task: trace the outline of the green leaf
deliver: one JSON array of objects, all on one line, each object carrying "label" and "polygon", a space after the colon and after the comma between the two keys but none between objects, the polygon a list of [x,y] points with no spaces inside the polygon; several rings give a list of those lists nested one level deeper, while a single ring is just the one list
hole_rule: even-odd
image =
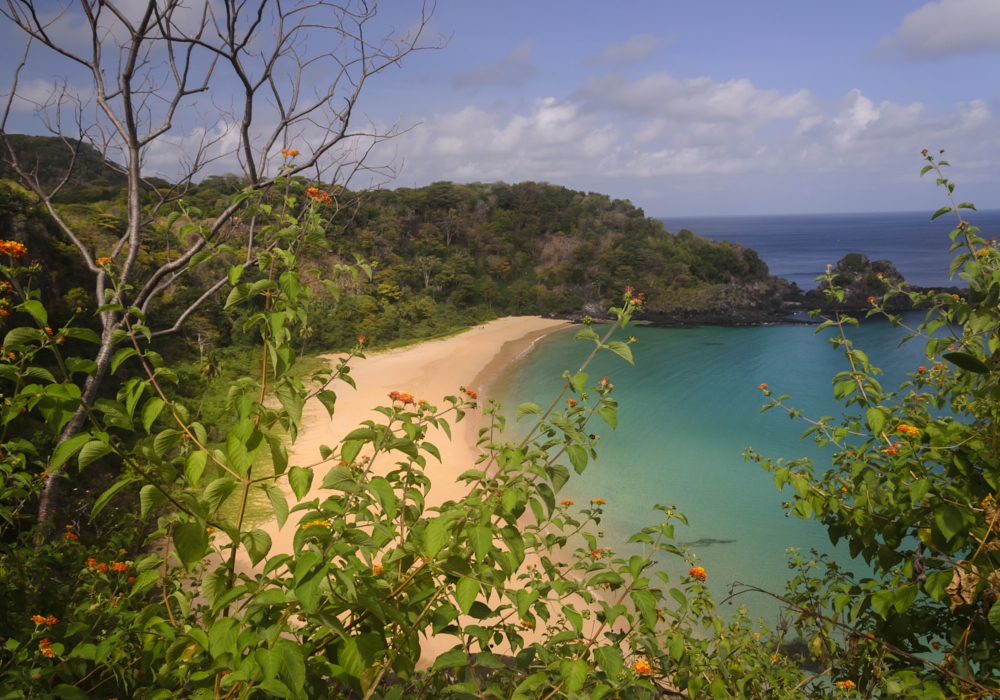
[{"label": "green leaf", "polygon": [[623,662],[620,651],[617,647],[599,647],[593,651],[595,659],[600,667],[610,679],[617,679],[623,668]]},{"label": "green leaf", "polygon": [[215,658],[227,653],[235,655],[237,651],[237,641],[239,634],[239,627],[235,619],[230,617],[219,617],[215,622],[209,632],[209,653]]},{"label": "green leaf", "polygon": [[1000,601],[997,601],[992,607],[988,615],[988,619],[990,623],[996,631],[1000,632]]},{"label": "green leaf", "polygon": [[[297,499],[301,501],[308,493],[310,489],[314,474],[312,468],[292,467],[288,472],[288,478],[289,484]],[[324,488],[334,488],[326,484],[327,479],[325,477],[323,485]],[[353,485],[353,478],[351,482]]]},{"label": "green leaf", "polygon": [[613,429],[617,429],[618,422],[617,411],[609,407],[605,406],[598,410],[598,415]]},{"label": "green leaf", "polygon": [[141,479],[138,477],[126,477],[118,481],[100,495],[95,502],[92,508],[91,517],[91,521],[98,514],[117,493],[127,486]]},{"label": "green leaf", "polygon": [[3,346],[8,349],[12,347],[23,345],[35,340],[39,340],[45,336],[40,329],[23,326],[15,328],[8,332],[4,339]]},{"label": "green leaf", "polygon": [[951,206],[944,206],[936,211],[931,218],[931,222],[943,215],[953,211]]},{"label": "green leaf", "polygon": [[[637,610],[639,610],[647,626],[651,628],[655,627],[657,619],[656,610],[656,602],[652,593],[649,590],[643,589],[632,591],[630,595]],[[672,592],[677,589],[670,589]]]},{"label": "green leaf", "polygon": [[50,466],[50,471],[55,471],[61,467],[65,462],[83,447],[90,439],[90,434],[78,434],[58,445],[54,452]]},{"label": "green leaf", "polygon": [[135,348],[127,347],[117,351],[111,361],[111,373],[114,374],[120,364],[129,358],[138,354],[138,352]]},{"label": "green leaf", "polygon": [[883,411],[876,407],[873,407],[866,409],[866,419],[873,434],[877,435],[881,433],[886,423],[886,416]]},{"label": "green leaf", "polygon": [[287,520],[289,509],[286,497],[284,491],[276,485],[270,483],[264,482],[261,486],[268,496],[277,523],[280,530]]},{"label": "green leaf", "polygon": [[242,541],[250,556],[252,565],[255,566],[269,553],[272,543],[270,536],[264,531],[259,529],[254,529],[243,534]]},{"label": "green leaf", "polygon": [[438,518],[430,520],[425,530],[423,537],[425,552],[430,558],[434,558],[441,550],[447,542],[449,538],[449,534],[448,527],[454,518],[446,517],[443,516]]},{"label": "green leaf", "polygon": [[588,374],[579,371],[572,379],[572,384],[577,393],[583,394],[586,390],[586,386],[589,376]]},{"label": "green leaf", "polygon": [[583,688],[587,675],[588,668],[586,662],[581,659],[576,659],[571,661],[563,661],[560,666],[560,673],[563,680],[563,690],[568,693],[573,693]]},{"label": "green leaf", "polygon": [[144,429],[149,434],[153,423],[159,415],[166,403],[159,397],[153,397],[146,402],[143,407],[141,416]]},{"label": "green leaf", "polygon": [[587,339],[595,341],[599,341],[599,336],[594,330],[589,327],[585,326],[575,334],[574,341],[581,339]]},{"label": "green leaf", "polygon": [[479,593],[480,585],[478,581],[467,577],[462,577],[457,584],[455,596],[459,608],[463,614],[468,614]]},{"label": "green leaf", "polygon": [[368,490],[375,494],[382,506],[386,516],[390,521],[395,519],[397,510],[397,499],[393,488],[386,479],[379,477],[373,477],[367,485]]},{"label": "green leaf", "polygon": [[321,488],[328,489],[338,490],[346,492],[352,492],[357,488],[357,484],[351,471],[345,467],[340,466],[336,466],[331,468],[323,480]]},{"label": "green leaf", "polygon": [[569,445],[566,449],[567,454],[574,469],[578,474],[582,474],[586,468],[588,461],[588,455],[585,449],[579,445]]},{"label": "green leaf", "polygon": [[154,451],[158,456],[163,457],[168,451],[174,447],[181,438],[182,434],[179,430],[173,429],[165,429],[159,433],[154,439],[153,447]]},{"label": "green leaf", "polygon": [[78,687],[66,684],[57,684],[52,692],[58,697],[64,700],[89,700],[90,696],[84,691]]},{"label": "green leaf", "polygon": [[525,415],[540,415],[542,409],[536,403],[526,402],[519,405],[516,411],[516,415],[515,420],[518,421]]},{"label": "green leaf", "polygon": [[223,476],[212,481],[206,488],[204,492],[204,497],[209,505],[209,514],[215,513],[229,497],[235,488],[237,482],[229,476]]},{"label": "green leaf", "polygon": [[78,459],[80,469],[103,457],[112,452],[112,448],[107,444],[99,440],[92,440],[82,447]]},{"label": "green leaf", "polygon": [[934,514],[935,521],[940,531],[944,536],[947,541],[951,540],[962,530],[964,521],[960,510],[956,507],[950,504],[941,504],[935,509]]},{"label": "green leaf", "polygon": [[185,463],[185,476],[190,486],[197,486],[204,471],[207,461],[208,453],[202,450],[198,450],[188,454]]},{"label": "green leaf", "polygon": [[890,610],[892,609],[895,598],[894,593],[888,590],[878,590],[871,597],[871,605],[875,612],[885,620],[888,616]]},{"label": "green leaf", "polygon": [[491,528],[483,525],[478,525],[469,529],[468,536],[477,560],[483,561],[486,556],[492,548],[493,536],[493,532]]},{"label": "green leaf", "polygon": [[620,356],[630,363],[634,365],[632,353],[630,347],[626,343],[619,341],[611,341],[604,347],[606,347]]},{"label": "green leaf", "polygon": [[468,657],[464,651],[460,649],[456,649],[444,653],[437,658],[432,666],[431,671],[437,671],[445,668],[462,667],[467,666],[469,662]]},{"label": "green leaf", "polygon": [[165,499],[165,495],[153,484],[146,484],[140,491],[140,497],[141,517],[145,518],[149,513],[162,503]]},{"label": "green leaf", "polygon": [[16,307],[20,310],[31,314],[43,327],[48,325],[47,313],[42,303],[37,300],[29,300]]},{"label": "green leaf", "polygon": [[977,358],[969,354],[956,352],[952,353],[946,353],[942,356],[947,360],[961,369],[980,374],[990,374],[990,368]]},{"label": "green leaf", "polygon": [[205,527],[196,522],[190,522],[177,525],[172,532],[175,547],[179,558],[184,566],[188,571],[192,570],[203,557],[208,547],[208,534]]}]

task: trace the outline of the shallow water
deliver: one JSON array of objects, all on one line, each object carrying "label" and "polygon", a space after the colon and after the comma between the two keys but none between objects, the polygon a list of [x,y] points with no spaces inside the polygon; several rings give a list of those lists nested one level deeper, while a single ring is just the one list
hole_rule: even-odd
[{"label": "shallow water", "polygon": [[[609,352],[600,353],[588,371],[592,380],[608,374],[621,408],[616,432],[597,418],[588,428],[601,436],[597,459],[581,477],[574,476],[559,495],[581,504],[599,496],[607,501],[603,544],[621,551],[629,535],[657,521],[656,504],[674,505],[689,518],[690,527],[678,526],[677,539],[690,544],[708,571],[712,592],[721,599],[734,580],[781,592],[787,578],[786,549],[791,546],[835,554],[844,561],[850,560],[845,546],[834,548],[820,524],[785,516],[781,504],[792,492],[778,493],[771,476],[754,463],[745,463],[741,454],[748,445],[769,458],[813,457],[820,469],[829,463],[811,439],[799,440],[807,425],[776,409],[759,414],[764,398],[756,386],[766,382],[776,394],[792,394],[790,403],[810,417],[839,416],[845,411],[832,398],[831,377],[847,366],[844,356],[826,342],[829,332],[814,336],[814,328],[803,324],[748,327],[629,328],[640,342],[633,346],[636,367]],[[587,341],[572,341],[576,328],[550,334],[498,378],[489,394],[503,402],[511,422],[517,405],[528,400],[545,406],[560,392],[563,370],[576,371],[593,346]],[[926,360],[920,340],[896,347],[905,332],[883,321],[867,321],[849,335],[885,373],[883,387],[894,388]],[[746,600],[752,612],[770,618],[777,607],[761,598]],[[682,573],[686,568],[677,560],[666,565],[669,572]],[[919,322],[923,314],[910,314],[910,321]]]}]

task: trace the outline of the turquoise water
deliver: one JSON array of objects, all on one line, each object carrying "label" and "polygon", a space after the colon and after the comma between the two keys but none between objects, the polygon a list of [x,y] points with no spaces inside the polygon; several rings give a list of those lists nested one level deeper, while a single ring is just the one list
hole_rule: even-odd
[{"label": "turquoise water", "polygon": [[[582,504],[597,496],[607,501],[603,544],[624,552],[623,544],[631,534],[656,521],[655,504],[674,505],[689,519],[690,527],[678,526],[677,539],[690,543],[706,568],[713,593],[721,599],[735,580],[781,592],[788,576],[786,547],[813,548],[850,560],[845,546],[834,548],[819,523],[785,516],[780,503],[791,498],[791,489],[779,494],[770,475],[754,463],[743,462],[742,451],[749,446],[771,458],[813,457],[820,469],[830,464],[811,439],[799,440],[807,425],[776,409],[759,414],[764,398],[756,386],[766,382],[776,394],[791,394],[791,403],[811,417],[843,415],[844,409],[833,400],[830,379],[847,366],[845,358],[825,341],[829,334],[813,335],[814,328],[802,324],[750,327],[629,328],[639,341],[634,347],[635,367],[609,352],[600,353],[588,370],[592,380],[608,374],[621,407],[617,432],[596,418],[589,426],[601,437],[597,460],[581,476],[574,476],[559,495]],[[517,404],[530,400],[545,406],[560,392],[563,370],[575,372],[593,347],[588,341],[573,342],[576,327],[549,335],[499,377],[490,395],[502,401],[511,420]],[[925,361],[922,341],[916,340],[896,348],[905,331],[882,321],[868,321],[849,335],[885,373],[883,387],[894,388]],[[777,608],[768,601],[746,599],[753,613],[770,617]],[[681,563],[667,563],[667,571],[682,572]],[[907,320],[920,322],[922,314]]]}]

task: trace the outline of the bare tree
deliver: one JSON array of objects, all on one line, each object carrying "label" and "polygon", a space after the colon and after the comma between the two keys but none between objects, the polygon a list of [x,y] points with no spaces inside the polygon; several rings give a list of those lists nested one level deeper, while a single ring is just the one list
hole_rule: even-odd
[{"label": "bare tree", "polygon": [[[398,128],[354,127],[359,99],[368,80],[418,50],[442,46],[421,44],[433,7],[416,2],[414,19],[403,35],[387,29],[367,31],[377,25],[377,0],[300,0],[294,3],[275,0],[81,0],[60,6],[48,0],[0,0],[0,13],[24,34],[26,44],[0,117],[1,153],[77,250],[82,263],[95,275],[94,291],[99,304],[117,305],[148,314],[153,300],[177,281],[198,282],[191,269],[207,255],[218,255],[235,233],[245,199],[237,198],[212,222],[194,227],[172,258],[150,271],[138,264],[143,247],[142,231],[188,193],[195,179],[218,159],[240,169],[249,189],[264,193],[273,185],[283,161],[281,149],[302,148],[301,158],[280,176],[309,177],[340,197],[360,175],[393,177],[393,164],[373,165],[367,161],[375,145],[401,132]],[[127,227],[108,254],[122,284],[132,288],[119,294],[110,283],[107,261],[99,262],[53,203],[53,197],[67,184],[84,143],[94,146],[127,177]],[[70,167],[60,182],[48,187],[27,158],[17,152],[7,134],[14,104],[27,99],[18,92],[21,75],[37,61],[56,61],[86,82],[86,89],[74,92],[64,80],[36,110],[45,125],[66,144]],[[133,312],[106,310],[100,313],[101,343],[94,359],[97,367],[83,387],[82,404],[90,406],[114,356],[116,342]],[[228,282],[225,274],[202,283],[204,292],[168,326],[156,328],[156,318],[145,318],[154,338],[178,332],[192,315]],[[166,146],[177,149],[180,169],[169,188],[155,187],[147,178],[144,165]],[[61,473],[51,470],[38,512],[43,523],[50,521]],[[87,416],[82,405],[59,436],[60,444],[80,431]],[[249,221],[245,264],[252,264],[260,253]],[[73,130],[63,127],[68,114],[73,116]],[[143,205],[143,197],[154,196],[154,203]]]}]

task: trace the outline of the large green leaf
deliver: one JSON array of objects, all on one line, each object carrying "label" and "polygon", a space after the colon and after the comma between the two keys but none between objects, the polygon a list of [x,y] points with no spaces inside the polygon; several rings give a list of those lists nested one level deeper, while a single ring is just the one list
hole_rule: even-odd
[{"label": "large green leaf", "polygon": [[24,302],[23,304],[19,305],[18,310],[29,313],[43,326],[47,326],[48,322],[47,313],[43,305],[40,301],[32,299]]},{"label": "large green leaf", "polygon": [[205,555],[208,545],[208,534],[205,527],[196,522],[178,524],[173,530],[173,540],[179,558],[187,570],[191,571]]},{"label": "large green leaf", "polygon": [[462,649],[453,649],[441,655],[435,660],[431,670],[436,671],[446,668],[461,667],[467,666],[469,662],[467,654]]},{"label": "large green leaf", "polygon": [[107,444],[99,440],[92,440],[84,445],[80,452],[78,460],[80,469],[86,466],[112,452],[112,448]]},{"label": "large green leaf", "polygon": [[632,353],[630,347],[626,343],[619,341],[612,341],[607,344],[606,347],[620,356],[630,363],[634,365]]},{"label": "large green leaf", "polygon": [[64,463],[84,446],[92,437],[88,434],[79,434],[72,437],[58,445],[53,454],[50,470],[53,471],[58,470]]},{"label": "large green leaf", "polygon": [[600,667],[610,679],[617,679],[623,668],[623,660],[620,651],[617,647],[609,646],[607,647],[599,647],[594,650],[594,657]]},{"label": "large green leaf", "polygon": [[260,485],[266,493],[270,501],[275,518],[280,530],[287,520],[289,509],[286,497],[284,491],[276,485],[265,482]]},{"label": "large green leaf", "polygon": [[119,480],[99,496],[92,507],[91,520],[98,514],[117,493],[127,486],[140,480],[138,477],[127,477]]},{"label": "large green leaf", "polygon": [[935,509],[934,514],[935,521],[940,531],[944,536],[946,540],[950,541],[962,530],[964,521],[960,510],[956,507],[950,504],[941,504]]},{"label": "large green leaf", "polygon": [[159,415],[166,404],[160,397],[152,397],[144,404],[141,415],[142,423],[147,435],[150,431],[153,423]]},{"label": "large green leaf", "polygon": [[[313,472],[312,468],[292,467],[288,473],[288,482],[298,501],[304,498],[309,492],[313,478]],[[326,483],[326,479],[324,479],[324,488]]]},{"label": "large green leaf", "polygon": [[165,495],[153,484],[146,484],[140,491],[140,499],[141,517],[145,518],[149,513],[162,503],[165,499]]},{"label": "large green leaf", "polygon": [[975,373],[982,374],[989,374],[991,370],[987,365],[972,355],[965,353],[952,352],[954,353],[946,353],[942,356],[947,360],[961,369]]},{"label": "large green leaf", "polygon": [[463,614],[467,614],[475,601],[480,589],[480,585],[478,581],[467,577],[462,577],[457,584],[455,596],[460,610]]},{"label": "large green leaf", "polygon": [[567,693],[574,693],[582,688],[586,680],[588,669],[586,662],[581,659],[576,659],[569,661],[563,661],[560,666],[560,671],[563,681],[563,690]]},{"label": "large green leaf", "polygon": [[252,565],[256,566],[270,551],[272,544],[271,537],[264,531],[257,528],[243,534],[242,540],[251,558]]}]

